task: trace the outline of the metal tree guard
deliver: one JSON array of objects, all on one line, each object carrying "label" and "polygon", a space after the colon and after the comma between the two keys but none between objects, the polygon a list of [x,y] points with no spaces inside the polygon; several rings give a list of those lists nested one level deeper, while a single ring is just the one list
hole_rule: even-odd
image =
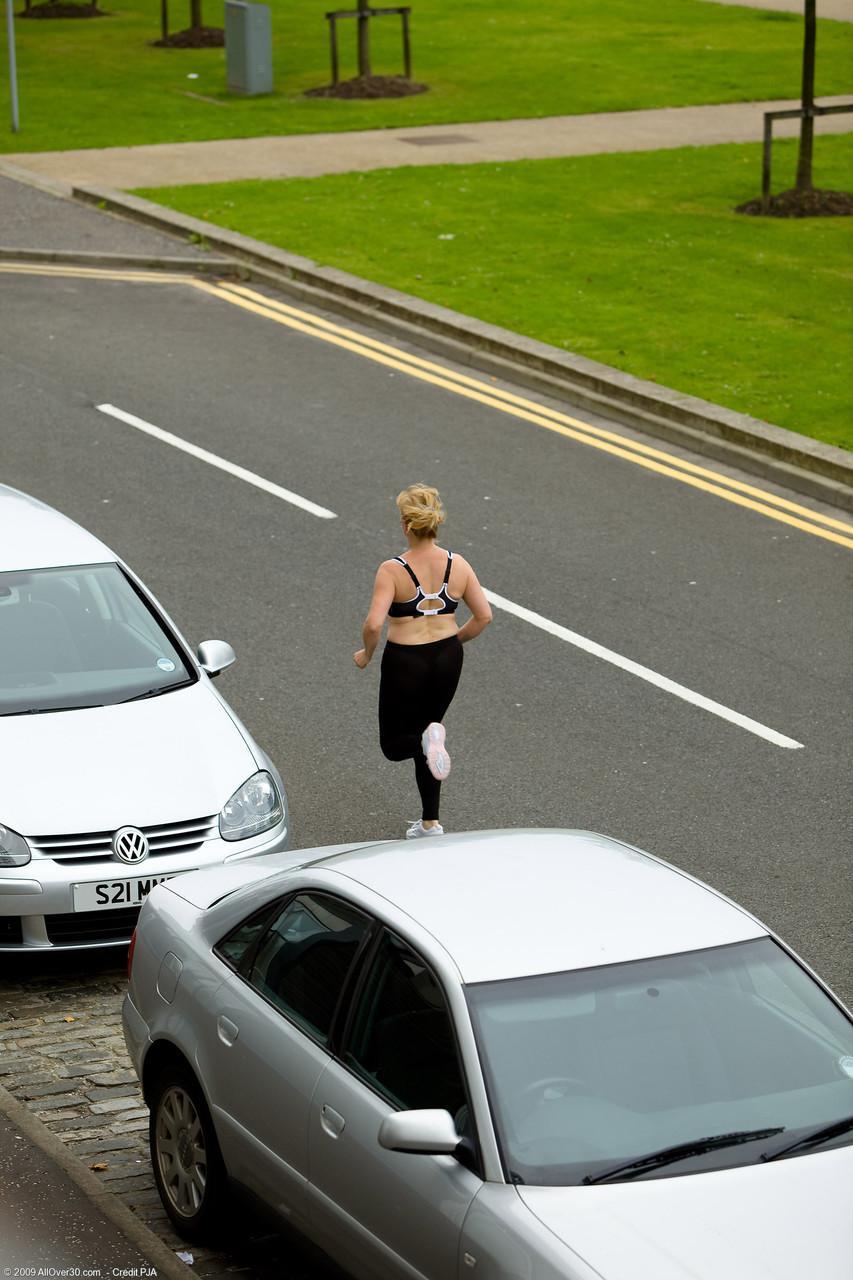
[{"label": "metal tree guard", "polygon": [[357,40],[359,77],[366,78],[372,74],[370,52],[369,22],[376,17],[397,15],[401,18],[404,71],[404,78],[411,79],[411,50],[409,24],[410,6],[403,7],[375,8],[371,7],[368,0],[358,0],[358,7],[354,10],[342,10],[327,12],[325,16],[329,22],[332,81],[333,88],[339,84],[339,60],[337,22],[341,19],[355,19],[357,23]]},{"label": "metal tree guard", "polygon": [[768,112],[764,113],[761,210],[765,214],[769,212],[771,200],[771,162],[774,121],[782,119],[814,119],[822,116],[853,112],[853,102],[825,107],[812,105],[808,107]]}]

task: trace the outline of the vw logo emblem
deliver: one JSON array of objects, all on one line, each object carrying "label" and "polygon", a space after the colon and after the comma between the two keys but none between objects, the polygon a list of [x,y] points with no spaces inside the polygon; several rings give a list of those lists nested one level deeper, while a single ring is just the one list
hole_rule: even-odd
[{"label": "vw logo emblem", "polygon": [[148,840],[142,831],[134,827],[127,826],[118,830],[114,835],[112,841],[112,846],[115,856],[125,863],[132,864],[140,862],[148,856],[149,850]]}]

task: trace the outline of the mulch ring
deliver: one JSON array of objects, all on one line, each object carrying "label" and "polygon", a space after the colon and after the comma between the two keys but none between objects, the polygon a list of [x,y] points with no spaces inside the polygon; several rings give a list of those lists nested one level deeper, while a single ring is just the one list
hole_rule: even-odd
[{"label": "mulch ring", "polygon": [[[820,216],[853,216],[853,193],[824,190],[799,191],[794,188],[771,197],[766,216],[797,218]],[[760,215],[764,213],[761,200],[757,198],[736,207],[736,212],[752,215]]]},{"label": "mulch ring", "polygon": [[305,96],[323,98],[358,99],[398,98],[426,92],[430,86],[412,81],[402,76],[370,76],[356,78],[340,82],[336,85],[329,85],[307,90]]},{"label": "mulch ring", "polygon": [[108,16],[112,15],[97,8],[97,4],[84,4],[65,3],[60,0],[44,0],[44,2],[27,8],[19,12],[15,17],[28,19],[89,18]]},{"label": "mulch ring", "polygon": [[191,28],[152,42],[155,47],[200,49],[199,48],[225,47],[225,34],[223,28],[202,27],[196,28]]}]

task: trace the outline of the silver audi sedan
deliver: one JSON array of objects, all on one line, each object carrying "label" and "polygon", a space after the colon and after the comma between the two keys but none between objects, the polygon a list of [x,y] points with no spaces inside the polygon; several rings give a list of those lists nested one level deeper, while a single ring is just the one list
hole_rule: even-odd
[{"label": "silver audi sedan", "polygon": [[579,831],[517,830],[301,851],[173,879],[151,892],[135,933],[123,1019],[127,1044],[151,1110],[150,1153],[163,1204],[182,1235],[202,1239],[235,1215],[229,1193],[238,1188],[300,1230],[359,1280],[847,1280],[853,1253],[853,1021],[816,976],[756,919],[698,881],[645,853],[602,836]]},{"label": "silver audi sedan", "polygon": [[0,485],[0,952],[127,945],[143,899],[154,885],[175,874],[288,848],[289,824],[285,792],[278,772],[215,689],[211,679],[234,660],[233,650],[222,641],[205,641],[195,654],[142,583],[108,547],[54,509],[16,490]]}]

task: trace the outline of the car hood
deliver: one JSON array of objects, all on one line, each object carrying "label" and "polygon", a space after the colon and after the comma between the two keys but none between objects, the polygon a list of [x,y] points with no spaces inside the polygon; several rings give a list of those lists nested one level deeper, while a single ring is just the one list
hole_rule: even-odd
[{"label": "car hood", "polygon": [[825,1280],[850,1280],[850,1262],[853,1257],[853,1217],[850,1213],[850,1188],[853,1183],[853,1146],[765,1164],[679,1177],[600,1186],[561,1188],[519,1186],[518,1195],[539,1220],[607,1280],[636,1280],[640,1277],[668,1280],[799,1280],[812,1276]]},{"label": "car hood", "polygon": [[113,830],[123,825],[144,826],[209,816],[218,812],[232,793],[258,766],[237,725],[213,690],[202,679],[194,685],[145,700],[106,707],[0,718],[0,821],[24,835],[35,836]]}]

